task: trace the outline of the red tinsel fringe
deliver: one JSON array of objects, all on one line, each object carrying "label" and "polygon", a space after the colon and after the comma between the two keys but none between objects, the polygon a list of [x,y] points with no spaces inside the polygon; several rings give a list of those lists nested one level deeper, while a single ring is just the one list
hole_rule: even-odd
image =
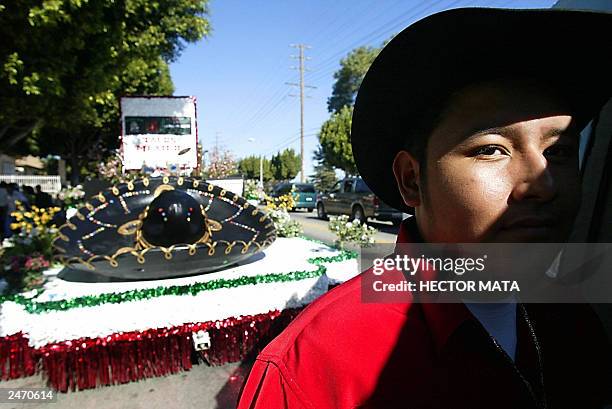
[{"label": "red tinsel fringe", "polygon": [[49,344],[39,349],[29,348],[27,339],[20,333],[0,339],[0,374],[4,380],[33,375],[36,371],[36,361],[41,360],[43,370],[47,376],[49,385],[55,389],[64,392],[69,390],[94,388],[98,386],[125,383],[151,377],[163,376],[192,368],[193,351],[192,333],[201,330],[208,330],[211,340],[211,349],[202,352],[201,356],[212,366],[243,360],[248,354],[256,354],[271,340],[282,331],[301,309],[287,309],[283,311],[272,311],[268,313],[193,324],[186,324],[171,328],[151,329],[140,332],[116,333],[103,338],[86,338]]},{"label": "red tinsel fringe", "polygon": [[34,375],[36,371],[36,361],[34,355],[34,351],[28,344],[28,339],[20,332],[9,336],[0,338],[0,379],[4,380],[20,378],[21,377]]}]

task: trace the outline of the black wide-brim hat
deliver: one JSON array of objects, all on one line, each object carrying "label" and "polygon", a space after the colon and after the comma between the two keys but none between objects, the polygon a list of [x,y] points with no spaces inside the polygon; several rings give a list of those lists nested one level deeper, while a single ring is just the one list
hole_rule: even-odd
[{"label": "black wide-brim hat", "polygon": [[553,85],[569,99],[579,125],[585,125],[597,114],[612,95],[612,13],[554,9],[519,10],[515,9],[465,8],[444,11],[427,17],[404,29],[385,46],[373,63],[364,78],[355,101],[351,132],[352,150],[359,173],[370,188],[382,201],[404,212],[413,213],[413,209],[404,203],[398,189],[392,169],[393,159],[428,113],[440,110],[451,94],[469,84],[503,78],[517,78],[541,80]]},{"label": "black wide-brim hat", "polygon": [[141,178],[127,183],[122,183],[100,192],[85,203],[69,221],[59,229],[59,236],[54,242],[54,247],[59,254],[59,258],[70,268],[124,279],[157,279],[216,271],[246,259],[270,245],[277,238],[274,224],[267,214],[238,195],[198,179],[178,177]]}]

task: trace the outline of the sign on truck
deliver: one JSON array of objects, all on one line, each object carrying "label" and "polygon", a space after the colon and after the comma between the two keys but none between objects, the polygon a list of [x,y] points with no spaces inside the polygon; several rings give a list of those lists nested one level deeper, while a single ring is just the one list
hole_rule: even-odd
[{"label": "sign on truck", "polygon": [[191,96],[181,97],[167,96],[169,97],[121,97],[121,124],[122,152],[124,169],[129,170],[146,168],[151,169],[167,169],[176,170],[184,174],[189,173],[198,166],[197,143],[196,98]]}]

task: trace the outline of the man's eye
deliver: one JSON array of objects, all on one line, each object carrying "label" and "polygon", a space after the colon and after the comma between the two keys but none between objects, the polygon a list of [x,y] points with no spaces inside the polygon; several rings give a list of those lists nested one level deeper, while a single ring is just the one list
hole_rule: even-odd
[{"label": "man's eye", "polygon": [[563,157],[565,158],[572,157],[576,155],[576,149],[574,145],[558,144],[551,146],[544,151],[545,156],[550,156]]},{"label": "man's eye", "polygon": [[475,156],[496,156],[504,154],[504,150],[498,146],[492,145],[487,145],[489,146],[484,146],[477,149],[473,152],[474,157]]}]

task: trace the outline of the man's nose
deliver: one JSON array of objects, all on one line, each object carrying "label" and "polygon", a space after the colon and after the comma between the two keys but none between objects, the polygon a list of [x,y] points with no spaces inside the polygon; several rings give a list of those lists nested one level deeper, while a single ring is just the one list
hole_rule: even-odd
[{"label": "man's nose", "polygon": [[543,153],[535,149],[525,153],[522,157],[515,185],[512,196],[514,200],[518,201],[527,200],[533,200],[541,202],[546,202],[551,200],[556,196],[558,189],[558,182],[551,172],[548,162]]}]

